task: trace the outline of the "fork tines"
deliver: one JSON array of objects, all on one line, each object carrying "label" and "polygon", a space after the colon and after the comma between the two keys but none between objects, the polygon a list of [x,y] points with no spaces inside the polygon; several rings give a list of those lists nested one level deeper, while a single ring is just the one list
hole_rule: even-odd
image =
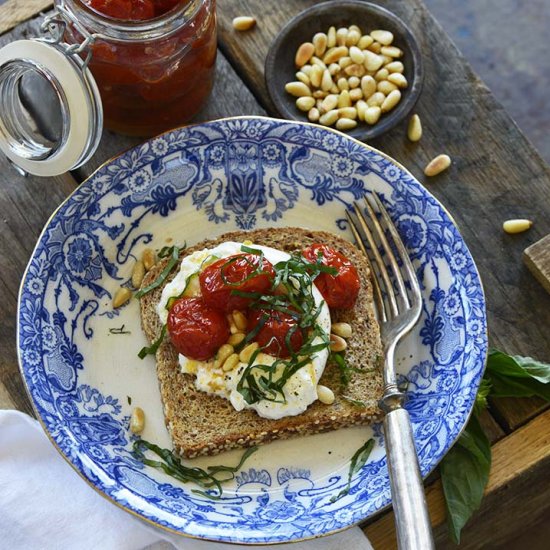
[{"label": "fork tines", "polygon": [[421,311],[421,303],[420,290],[415,271],[406,249],[387,211],[378,195],[372,190],[370,199],[366,194],[362,201],[356,201],[353,205],[354,214],[346,211],[347,217],[350,223],[350,227],[359,247],[369,259],[373,276],[374,296],[381,324],[400,318],[409,329],[416,322]]}]

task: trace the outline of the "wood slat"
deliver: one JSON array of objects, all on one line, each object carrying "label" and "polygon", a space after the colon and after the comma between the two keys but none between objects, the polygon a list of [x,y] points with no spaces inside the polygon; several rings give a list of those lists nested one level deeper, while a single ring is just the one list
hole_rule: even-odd
[{"label": "wood slat", "polygon": [[52,0],[7,0],[0,5],[0,34],[7,32],[21,23],[29,19],[50,8],[53,4]]},{"label": "wood slat", "polygon": [[[550,485],[547,478],[550,473],[550,411],[548,411],[492,446],[492,465],[488,484],[481,507],[463,530],[460,550],[480,550],[486,548],[542,548],[540,537],[533,537],[533,545],[529,545],[529,532],[537,526],[543,528],[550,512]],[[446,530],[446,517],[444,499],[440,481],[427,488],[426,494],[437,550],[457,548],[448,538]],[[376,550],[392,550],[397,548],[393,512],[390,512],[368,526],[364,530]],[[522,532],[525,546],[510,546],[510,539]],[[529,502],[524,498],[529,494]]]},{"label": "wood slat", "polygon": [[[550,359],[550,339],[547,334],[550,323],[550,297],[522,264],[521,257],[525,247],[550,232],[550,170],[497,101],[476,75],[420,0],[381,0],[379,4],[393,11],[410,25],[421,46],[426,70],[424,88],[416,110],[423,122],[424,132],[422,140],[414,144],[407,141],[405,124],[371,143],[403,164],[450,210],[475,259],[483,280],[486,294],[491,344],[509,353],[528,355],[544,360]],[[269,108],[263,73],[263,66],[268,47],[276,34],[290,18],[306,7],[317,3],[313,0],[265,2],[258,0],[220,1],[219,18],[220,47],[259,100]],[[514,429],[545,408],[539,400],[500,400],[494,404],[506,429]],[[430,180],[422,174],[427,162],[439,153],[447,153],[454,159],[451,169]],[[530,231],[521,235],[506,235],[500,227],[504,219],[527,217],[538,220]],[[230,23],[235,15],[255,15],[259,21],[251,32],[237,33]]]},{"label": "wood slat", "polygon": [[546,291],[550,293],[550,234],[527,248],[524,252],[523,258],[524,262],[533,274],[546,290]]}]

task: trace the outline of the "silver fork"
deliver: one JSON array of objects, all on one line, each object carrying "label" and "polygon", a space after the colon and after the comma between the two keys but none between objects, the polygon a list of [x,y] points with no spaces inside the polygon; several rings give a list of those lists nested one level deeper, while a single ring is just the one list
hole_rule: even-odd
[{"label": "silver fork", "polygon": [[[392,221],[377,194],[372,192],[373,201],[380,215],[380,221],[366,195],[362,207],[358,202],[354,203],[355,218],[346,211],[350,226],[358,245],[370,260],[373,277],[374,297],[378,315],[385,360],[383,373],[384,392],[379,404],[385,415],[383,423],[393,506],[395,517],[399,549],[429,550],[434,548],[431,528],[409,415],[403,406],[407,396],[399,389],[394,364],[394,356],[397,343],[419,321],[422,305],[420,287],[411,261],[404,245]],[[394,244],[393,249],[385,233],[386,228]],[[385,261],[380,251],[384,253]]]}]

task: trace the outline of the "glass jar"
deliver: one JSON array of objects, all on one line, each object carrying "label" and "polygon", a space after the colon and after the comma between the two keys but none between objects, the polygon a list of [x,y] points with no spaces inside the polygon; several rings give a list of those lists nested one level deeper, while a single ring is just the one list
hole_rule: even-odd
[{"label": "glass jar", "polygon": [[85,0],[55,0],[55,9],[44,20],[41,26],[45,36],[12,42],[0,48],[0,150],[20,172],[44,176],[61,174],[79,167],[88,161],[98,147],[103,126],[125,134],[148,137],[184,124],[200,110],[212,88],[216,50],[215,0],[184,0],[170,11],[153,19],[135,22],[118,20],[98,14],[87,5]]},{"label": "glass jar", "polygon": [[[217,47],[216,36],[215,0],[191,0],[184,2],[165,14],[154,19],[142,21],[123,21],[100,14],[92,9],[83,0],[55,0],[56,7],[64,7],[89,34],[96,37],[90,47],[89,67],[98,86],[103,106],[105,126],[113,131],[129,135],[148,137],[188,122],[206,102],[212,88]],[[67,25],[63,40],[69,44],[81,44],[85,39],[74,25]]]}]

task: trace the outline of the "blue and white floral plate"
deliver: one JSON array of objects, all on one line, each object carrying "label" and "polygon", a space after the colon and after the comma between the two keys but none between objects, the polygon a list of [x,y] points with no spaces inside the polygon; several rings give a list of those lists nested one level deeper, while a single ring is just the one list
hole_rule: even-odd
[{"label": "blue and white floral plate", "polygon": [[[484,295],[472,257],[447,212],[410,174],[385,155],[342,134],[313,125],[248,116],[196,125],[169,132],[129,151],[99,169],[62,204],[43,230],[22,282],[18,315],[18,346],[21,369],[39,419],[56,447],[89,484],[117,505],[153,523],[183,535],[219,541],[247,543],[274,543],[320,536],[338,531],[369,517],[391,503],[381,425],[349,429],[267,445],[252,456],[218,502],[191,493],[192,488],[139,463],[132,455],[128,421],[132,408],[139,405],[146,413],[145,439],[169,448],[153,359],[139,360],[137,353],[146,342],[141,332],[137,300],[113,312],[112,297],[121,284],[128,284],[133,264],[145,247],[161,247],[170,243],[193,243],[229,230],[292,225],[332,231],[351,239],[343,211],[354,201],[373,188],[382,196],[412,254],[423,289],[423,314],[416,328],[398,348],[399,371],[408,378],[409,404],[422,474],[427,475],[450,448],[467,421],[484,368],[487,346]],[[377,442],[368,462],[352,480],[350,494],[331,504],[331,500],[346,484],[350,457],[371,436]],[[194,461],[196,465],[236,464],[240,451]]]}]

